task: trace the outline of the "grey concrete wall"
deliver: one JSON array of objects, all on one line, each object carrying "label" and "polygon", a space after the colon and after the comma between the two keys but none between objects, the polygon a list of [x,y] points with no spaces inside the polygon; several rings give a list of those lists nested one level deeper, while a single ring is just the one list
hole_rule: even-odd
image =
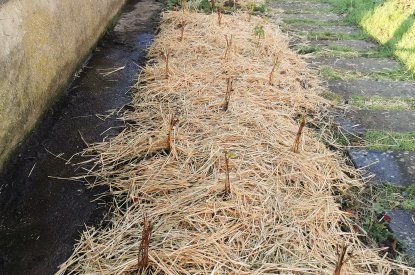
[{"label": "grey concrete wall", "polygon": [[59,96],[59,92],[71,77],[72,74],[89,52],[100,36],[123,5],[126,0],[0,0],[0,172],[10,155],[33,128],[39,119],[52,102]]}]

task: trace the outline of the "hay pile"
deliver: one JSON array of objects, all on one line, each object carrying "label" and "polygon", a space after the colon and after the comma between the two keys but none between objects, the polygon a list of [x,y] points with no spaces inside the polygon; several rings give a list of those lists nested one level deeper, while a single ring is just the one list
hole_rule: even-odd
[{"label": "hay pile", "polygon": [[[361,184],[345,175],[354,173],[336,154],[326,149],[306,126],[299,140],[299,153],[293,153],[293,144],[299,128],[298,114],[315,115],[326,102],[316,95],[319,91],[317,78],[307,72],[303,63],[288,48],[284,38],[259,18],[243,15],[223,16],[221,26],[218,25],[218,15],[184,14],[180,11],[164,13],[160,34],[149,51],[150,59],[141,76],[133,102],[135,110],[127,112],[124,118],[130,125],[116,138],[90,147],[86,153],[95,156],[96,170],[88,174],[97,180],[92,185],[108,185],[115,199],[111,225],[103,229],[89,228],[83,235],[70,259],[61,266],[58,274],[130,274],[137,273],[143,227],[144,214],[152,224],[149,252],[149,274],[333,274],[338,260],[336,249],[343,245],[348,248],[341,274],[389,274],[393,269],[407,275],[413,271],[379,257],[377,251],[368,249],[361,244],[355,233],[344,232],[353,226],[345,213],[341,211],[332,193]],[[229,98],[228,110],[224,111],[225,96]],[[254,28],[263,30],[262,35],[255,35]],[[231,188],[228,195],[225,191],[225,183]],[[179,42],[184,24],[183,40]]]}]

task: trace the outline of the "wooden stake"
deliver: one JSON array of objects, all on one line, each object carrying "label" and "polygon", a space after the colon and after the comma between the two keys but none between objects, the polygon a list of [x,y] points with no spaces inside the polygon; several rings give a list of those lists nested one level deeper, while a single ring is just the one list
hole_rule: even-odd
[{"label": "wooden stake", "polygon": [[218,8],[217,12],[218,18],[218,25],[221,26],[222,14],[220,10]]},{"label": "wooden stake", "polygon": [[172,148],[174,141],[174,135],[173,131],[175,126],[179,121],[180,120],[176,119],[174,115],[171,115],[169,123],[168,135],[167,140],[167,151],[170,152]]},{"label": "wooden stake", "polygon": [[182,20],[181,25],[181,35],[179,41],[183,41],[184,35],[184,31],[186,23],[184,20]]},{"label": "wooden stake", "polygon": [[229,161],[228,152],[226,151],[224,152],[225,156],[225,168],[226,172],[225,183],[225,196],[229,196],[231,193],[230,184],[229,167]]},{"label": "wooden stake", "polygon": [[152,229],[153,228],[151,222],[148,220],[147,215],[144,215],[144,223],[142,232],[142,236],[139,248],[138,261],[138,266],[139,270],[143,270],[147,268],[148,266],[148,262],[149,258],[148,255],[150,239],[151,239]]},{"label": "wooden stake", "polygon": [[230,78],[227,78],[227,88],[225,93],[225,97],[223,107],[223,111],[227,111],[229,107],[230,100],[231,94],[233,89],[232,88],[233,81],[232,77],[228,77]]},{"label": "wooden stake", "polygon": [[300,126],[296,135],[295,141],[293,145],[293,152],[298,153],[299,151],[299,146],[302,134],[302,132],[306,122],[305,116],[302,116]]},{"label": "wooden stake", "polygon": [[169,77],[170,71],[169,66],[170,50],[169,48],[166,52],[162,52],[161,55],[165,63],[165,78],[168,79]]},{"label": "wooden stake", "polygon": [[354,256],[350,254],[349,255],[349,256],[346,260],[345,258],[347,250],[347,245],[343,245],[345,244],[341,245],[341,251],[339,251],[339,247],[337,244],[336,248],[337,260],[336,267],[334,271],[333,275],[341,275],[341,270],[344,264],[348,261]]},{"label": "wooden stake", "polygon": [[226,43],[226,50],[225,52],[224,59],[227,59],[230,52],[230,51],[232,44],[232,36],[231,34],[229,39],[228,40],[228,35],[225,35]]}]

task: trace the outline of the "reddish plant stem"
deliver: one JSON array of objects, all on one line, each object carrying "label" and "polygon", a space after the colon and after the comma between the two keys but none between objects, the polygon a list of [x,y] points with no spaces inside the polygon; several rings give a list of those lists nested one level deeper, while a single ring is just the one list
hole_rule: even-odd
[{"label": "reddish plant stem", "polygon": [[179,121],[180,120],[176,119],[174,115],[171,115],[169,122],[168,134],[167,141],[167,151],[171,151],[174,141],[174,135],[173,130],[174,132],[174,127],[176,126]]},{"label": "reddish plant stem", "polygon": [[225,34],[226,44],[226,49],[224,57],[224,59],[227,59],[230,52],[230,50],[232,46],[232,36],[231,34],[229,39],[227,34],[226,36]]},{"label": "reddish plant stem", "polygon": [[218,25],[221,26],[222,14],[220,10],[218,8],[217,12],[218,18]]},{"label": "reddish plant stem", "polygon": [[186,24],[184,20],[182,20],[181,27],[181,35],[179,41],[183,41],[184,36],[184,32],[185,26]]},{"label": "reddish plant stem", "polygon": [[231,193],[230,184],[229,167],[229,161],[228,152],[226,151],[224,152],[225,158],[225,169],[226,173],[225,182],[225,191],[224,189],[225,196],[229,196]]},{"label": "reddish plant stem", "polygon": [[296,135],[295,141],[293,145],[293,151],[294,153],[298,153],[299,151],[299,146],[303,130],[304,126],[305,126],[306,122],[305,116],[302,116],[300,126]]},{"label": "reddish plant stem", "polygon": [[168,79],[169,77],[170,71],[169,66],[170,50],[169,48],[166,52],[162,52],[161,55],[165,63],[165,78]]},{"label": "reddish plant stem", "polygon": [[225,94],[225,98],[223,106],[223,111],[227,111],[229,107],[230,99],[233,88],[232,90],[233,79],[230,76],[228,79],[227,77],[227,88]]},{"label": "reddish plant stem", "polygon": [[343,244],[341,247],[341,251],[339,251],[339,247],[338,244],[336,248],[337,256],[337,260],[336,267],[334,271],[333,275],[341,275],[341,270],[343,266],[352,256],[351,256],[347,259],[345,259],[346,252],[347,250],[347,246]]},{"label": "reddish plant stem", "polygon": [[152,228],[153,228],[151,223],[148,219],[146,215],[144,215],[144,223],[142,232],[142,236],[139,248],[138,261],[138,266],[139,270],[143,270],[147,268],[148,266],[149,258],[148,254],[149,248],[150,238],[151,240]]}]

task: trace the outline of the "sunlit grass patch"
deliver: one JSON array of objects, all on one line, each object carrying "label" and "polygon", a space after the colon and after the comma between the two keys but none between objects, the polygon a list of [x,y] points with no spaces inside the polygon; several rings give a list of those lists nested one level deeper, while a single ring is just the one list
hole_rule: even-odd
[{"label": "sunlit grass patch", "polygon": [[363,0],[326,0],[324,1],[334,4],[338,13],[347,14],[345,19],[347,22],[359,25],[371,36],[382,44],[390,48],[397,57],[415,74],[415,18],[414,14],[415,10],[415,1],[379,0],[381,1]]}]

